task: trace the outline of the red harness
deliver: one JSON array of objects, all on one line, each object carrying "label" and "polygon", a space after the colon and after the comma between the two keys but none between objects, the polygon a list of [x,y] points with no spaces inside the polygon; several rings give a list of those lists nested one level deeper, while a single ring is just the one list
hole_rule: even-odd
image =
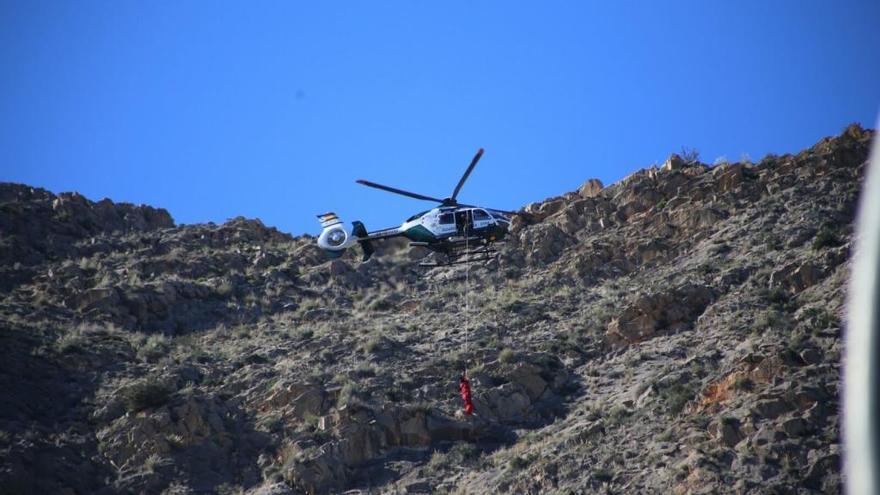
[{"label": "red harness", "polygon": [[462,398],[464,402],[464,411],[466,415],[470,415],[473,413],[474,407],[472,402],[471,391],[469,382],[466,378],[462,377],[460,381],[460,393]]}]

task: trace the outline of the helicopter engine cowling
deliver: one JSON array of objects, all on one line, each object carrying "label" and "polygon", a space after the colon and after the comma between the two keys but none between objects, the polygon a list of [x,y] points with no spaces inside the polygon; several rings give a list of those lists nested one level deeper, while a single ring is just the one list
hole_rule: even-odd
[{"label": "helicopter engine cowling", "polygon": [[318,216],[323,229],[317,240],[317,245],[332,257],[338,257],[342,255],[345,250],[358,240],[334,213],[331,212]]}]

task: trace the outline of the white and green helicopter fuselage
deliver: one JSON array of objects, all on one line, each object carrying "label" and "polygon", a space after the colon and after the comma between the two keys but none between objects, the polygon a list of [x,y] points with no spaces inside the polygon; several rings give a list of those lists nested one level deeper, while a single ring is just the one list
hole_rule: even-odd
[{"label": "white and green helicopter fuselage", "polygon": [[435,251],[447,253],[466,243],[478,243],[487,244],[503,238],[507,233],[511,220],[500,211],[476,207],[440,206],[412,216],[398,227],[369,232],[360,221],[353,221],[350,229],[332,212],[318,216],[322,226],[322,231],[317,240],[317,245],[331,256],[337,257],[357,241],[364,250],[364,262],[373,254],[371,241],[396,237],[404,237],[410,240],[412,246],[421,246]]}]

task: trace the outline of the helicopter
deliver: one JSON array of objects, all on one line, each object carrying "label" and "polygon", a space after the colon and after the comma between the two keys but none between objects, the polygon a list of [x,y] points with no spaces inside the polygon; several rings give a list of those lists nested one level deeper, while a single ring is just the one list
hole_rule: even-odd
[{"label": "helicopter", "polygon": [[363,251],[363,262],[368,261],[374,252],[373,241],[397,237],[404,237],[410,240],[410,247],[423,247],[438,254],[431,259],[430,255],[419,263],[420,267],[442,266],[491,260],[498,255],[493,243],[503,240],[509,229],[512,216],[520,213],[511,211],[459,203],[456,197],[485,151],[481,147],[477,152],[449,197],[442,199],[411,192],[364,180],[356,180],[359,184],[416,199],[438,203],[437,207],[414,214],[397,227],[368,232],[361,221],[353,221],[349,230],[334,212],[317,215],[323,229],[317,240],[317,245],[332,257],[338,257],[357,241]]}]

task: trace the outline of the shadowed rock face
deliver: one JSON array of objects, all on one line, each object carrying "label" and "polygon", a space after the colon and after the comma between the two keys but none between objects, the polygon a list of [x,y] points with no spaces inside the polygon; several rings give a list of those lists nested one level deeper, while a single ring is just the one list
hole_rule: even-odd
[{"label": "shadowed rock face", "polygon": [[[661,167],[641,170],[610,186],[589,179],[577,191],[526,206],[496,261],[470,268],[470,314],[465,314],[464,267],[440,268],[417,274],[411,264],[420,254],[397,240],[380,244],[374,260],[361,265],[355,252],[327,261],[310,236],[294,237],[241,217],[219,225],[175,225],[165,210],[101,201],[14,184],[0,184],[0,455],[0,493],[334,493],[349,490],[395,493],[455,492],[476,493],[620,492],[624,493],[835,492],[840,490],[839,389],[843,288],[847,279],[854,210],[873,132],[854,126],[799,153],[711,167],[673,154]],[[463,368],[470,375],[477,415],[463,417],[457,386]]]},{"label": "shadowed rock face", "polygon": [[685,330],[692,326],[698,317],[710,303],[714,295],[711,288],[704,286],[688,285],[657,294],[647,294],[640,297],[630,306],[621,309],[617,316],[611,320],[606,331],[609,342],[616,344],[633,344],[652,338],[661,333]]}]

